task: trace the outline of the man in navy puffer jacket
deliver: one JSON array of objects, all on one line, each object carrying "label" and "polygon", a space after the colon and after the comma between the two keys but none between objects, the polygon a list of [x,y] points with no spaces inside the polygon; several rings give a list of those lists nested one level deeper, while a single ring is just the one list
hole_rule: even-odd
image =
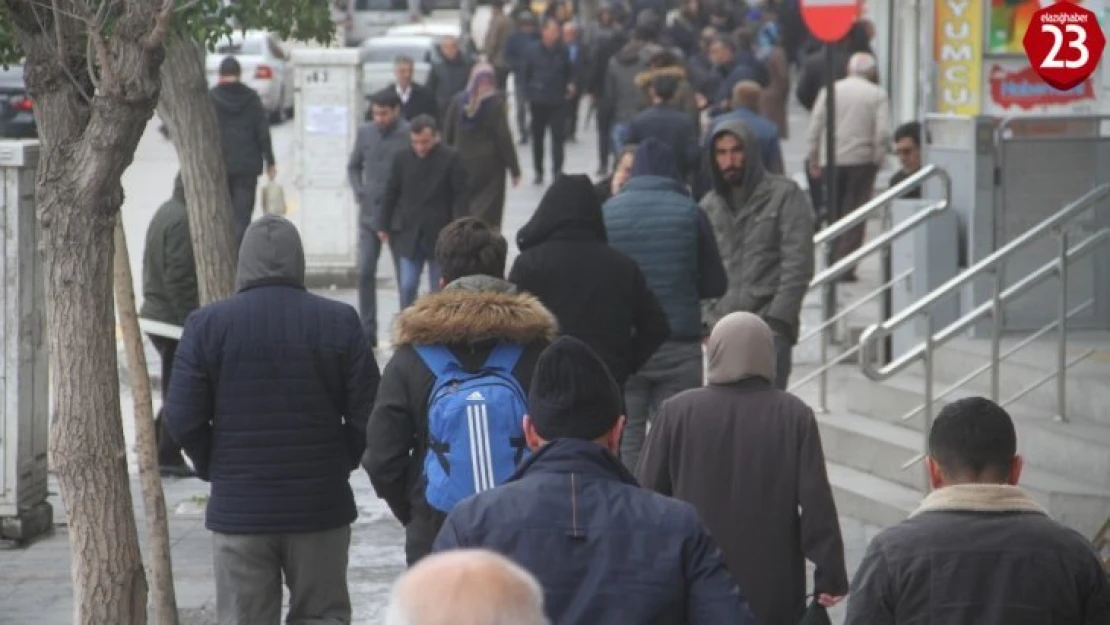
[{"label": "man in navy puffer jacket", "polygon": [[722,554],[691,505],[642,489],[615,456],[623,425],[620,390],[600,358],[585,343],[566,335],[553,342],[539,357],[529,389],[529,414],[524,417],[524,436],[533,453],[506,484],[462,501],[449,514],[433,547],[436,552],[460,548],[486,548],[506,555],[534,575],[544,588],[546,612],[553,625],[753,625],[754,621],[745,598],[724,563]]},{"label": "man in navy puffer jacket", "polygon": [[205,526],[213,532],[218,615],[221,623],[276,623],[280,621],[283,573],[290,590],[289,622],[350,623],[351,610],[346,581],[350,526],[357,514],[348,476],[358,465],[365,446],[366,426],[380,374],[354,308],[306,292],[304,285],[305,263],[302,244],[294,225],[279,216],[266,216],[248,226],[238,259],[237,294],[204,307],[188,316],[176,356],[165,416],[171,434],[192,461],[198,477],[212,483]]}]

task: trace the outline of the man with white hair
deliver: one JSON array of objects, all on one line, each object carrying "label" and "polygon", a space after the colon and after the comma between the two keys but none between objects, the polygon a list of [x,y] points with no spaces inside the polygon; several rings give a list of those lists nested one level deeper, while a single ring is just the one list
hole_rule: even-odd
[{"label": "man with white hair", "polygon": [[[876,59],[865,51],[851,55],[848,64],[848,76],[835,82],[837,195],[828,202],[829,222],[835,222],[858,208],[871,198],[877,173],[887,153],[891,134],[890,103],[886,92],[876,84],[878,76]],[[825,91],[821,91],[813,108],[808,135],[808,151],[811,176],[820,177],[827,161],[825,138],[826,116]],[[861,223],[845,233],[837,240],[835,258],[839,260],[857,250],[864,240],[865,224]],[[841,279],[855,282],[855,267]]]},{"label": "man with white hair", "polygon": [[[384,625],[551,625],[545,614],[543,590],[531,574],[505,557],[487,550],[457,550],[426,557],[399,578],[392,591]],[[436,600],[429,600],[428,589],[435,589]]]}]

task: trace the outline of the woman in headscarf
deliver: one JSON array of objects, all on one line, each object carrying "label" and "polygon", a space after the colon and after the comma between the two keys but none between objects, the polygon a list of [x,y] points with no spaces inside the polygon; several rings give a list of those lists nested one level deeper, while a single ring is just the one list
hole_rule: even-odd
[{"label": "woman in headscarf", "polygon": [[770,80],[768,85],[762,90],[759,114],[778,125],[780,139],[784,140],[789,137],[789,130],[787,108],[790,90],[790,72],[787,54],[781,43],[780,29],[773,16],[759,28],[756,40],[756,55],[768,70]]},{"label": "woman in headscarf", "polygon": [[796,623],[806,603],[806,559],[815,563],[814,586],[818,602],[827,607],[837,603],[849,589],[838,516],[827,475],[818,426],[812,410],[797,397],[773,387],[776,364],[773,331],[759,316],[744,311],[725,315],[713,328],[708,341],[708,386],[676,395],[661,405],[643,448],[637,472],[638,481],[645,487],[692,504],[724,552],[726,563],[744,592],[758,623]]},{"label": "woman in headscarf", "polygon": [[447,112],[444,124],[444,139],[448,145],[457,150],[462,160],[471,194],[469,214],[483,220],[495,229],[500,230],[505,201],[506,187],[505,173],[509,171],[514,186],[519,184],[521,174],[508,120],[507,104],[502,94],[497,91],[495,71],[490,64],[476,64],[471,73],[467,88],[453,98]]}]

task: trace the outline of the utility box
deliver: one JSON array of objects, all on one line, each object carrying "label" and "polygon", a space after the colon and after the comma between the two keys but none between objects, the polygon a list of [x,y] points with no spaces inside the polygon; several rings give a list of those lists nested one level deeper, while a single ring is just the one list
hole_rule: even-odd
[{"label": "utility box", "polygon": [[[891,290],[892,313],[896,314],[911,306],[957,275],[960,240],[958,218],[952,209],[935,215],[893,242],[891,256],[891,276],[900,276],[908,274],[908,278],[895,283]],[[926,334],[927,326],[925,318],[920,317],[894,330],[890,347],[893,360],[899,358],[921,342]],[[935,305],[930,311],[934,332],[955,322],[960,316],[960,302],[958,293]],[[895,224],[908,220],[916,213],[931,204],[937,199],[899,199],[891,203],[892,217]]]},{"label": "utility box", "polygon": [[297,49],[291,53],[295,70],[296,131],[295,136],[295,182],[299,208],[288,216],[300,230],[306,257],[306,279],[313,286],[353,286],[357,277],[358,207],[348,185],[347,164],[365,108],[361,84],[362,73],[358,49]]},{"label": "utility box", "polygon": [[0,141],[0,180],[3,196],[0,255],[5,283],[0,299],[3,315],[0,329],[3,357],[0,363],[0,386],[3,403],[0,407],[0,542],[20,545],[49,530],[53,524],[52,508],[47,501],[49,412],[48,407],[48,356],[45,332],[44,263],[38,249],[38,232],[34,208],[35,177],[39,154],[38,141]]}]

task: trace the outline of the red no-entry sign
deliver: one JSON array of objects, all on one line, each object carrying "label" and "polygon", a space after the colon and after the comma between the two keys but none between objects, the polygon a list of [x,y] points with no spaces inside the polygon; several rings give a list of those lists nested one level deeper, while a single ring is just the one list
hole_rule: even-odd
[{"label": "red no-entry sign", "polygon": [[846,36],[854,23],[859,19],[861,4],[861,0],[801,0],[800,8],[803,19],[809,31],[815,38],[824,43],[835,43]]}]

